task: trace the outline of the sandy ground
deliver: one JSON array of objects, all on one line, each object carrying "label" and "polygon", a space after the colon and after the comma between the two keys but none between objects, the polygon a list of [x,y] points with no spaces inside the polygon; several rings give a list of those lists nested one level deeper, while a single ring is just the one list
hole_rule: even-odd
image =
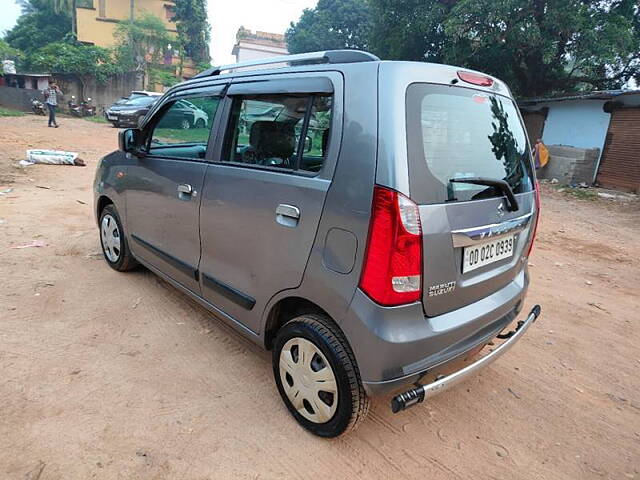
[{"label": "sandy ground", "polygon": [[[543,315],[516,348],[475,378],[421,406],[395,416],[389,411],[389,398],[375,399],[369,419],[355,432],[332,441],[315,438],[296,425],[281,402],[272,379],[269,354],[258,349],[147,270],[118,275],[101,260],[97,228],[93,221],[91,185],[98,157],[117,147],[116,129],[78,119],[61,119],[61,129],[47,129],[43,117],[0,118],[0,191],[13,187],[13,191],[0,197],[0,479],[177,479],[258,478],[601,479],[640,479],[640,206],[572,199],[545,188],[543,199],[544,214],[531,265],[532,283],[527,304],[541,303]],[[11,167],[31,147],[75,149],[88,161],[88,168],[52,166]],[[47,244],[42,248],[12,249],[35,240]]]}]

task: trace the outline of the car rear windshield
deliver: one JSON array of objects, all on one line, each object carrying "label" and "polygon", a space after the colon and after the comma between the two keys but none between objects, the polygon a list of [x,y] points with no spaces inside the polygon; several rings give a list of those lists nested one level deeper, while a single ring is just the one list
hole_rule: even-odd
[{"label": "car rear windshield", "polygon": [[412,197],[420,203],[437,203],[473,200],[503,195],[501,191],[493,187],[455,182],[450,180],[476,177],[504,180],[509,184],[515,194],[531,191],[533,187],[532,167],[528,143],[514,103],[510,98],[469,88],[418,83],[408,86],[406,98],[408,155],[409,153]]}]

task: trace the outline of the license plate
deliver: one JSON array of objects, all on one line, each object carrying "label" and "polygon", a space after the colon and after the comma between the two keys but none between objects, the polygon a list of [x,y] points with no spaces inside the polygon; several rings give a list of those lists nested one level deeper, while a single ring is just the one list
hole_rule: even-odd
[{"label": "license plate", "polygon": [[117,117],[114,115],[108,114],[107,117],[110,120],[115,120]]},{"label": "license plate", "polygon": [[464,248],[463,263],[463,273],[469,272],[481,267],[512,256],[514,251],[516,235],[510,236],[492,240],[479,244]]}]

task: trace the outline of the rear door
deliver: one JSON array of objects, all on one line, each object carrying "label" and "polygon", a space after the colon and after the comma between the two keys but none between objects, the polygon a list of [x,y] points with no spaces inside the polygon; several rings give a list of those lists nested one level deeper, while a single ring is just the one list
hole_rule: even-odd
[{"label": "rear door", "polygon": [[254,332],[259,330],[263,311],[269,299],[279,291],[294,288],[300,285],[317,229],[331,177],[325,152],[334,132],[333,117],[335,90],[341,87],[341,77],[328,73],[320,76],[238,83],[229,88],[226,106],[227,127],[216,161],[209,166],[203,191],[201,214],[202,257],[200,265],[201,290],[204,297],[222,311]]},{"label": "rear door", "polygon": [[[510,98],[483,90],[415,82],[406,91],[407,140],[411,197],[419,205],[423,231],[423,305],[428,316],[434,316],[468,305],[504,287],[521,272],[535,218],[534,178],[528,141],[516,105]],[[517,206],[511,206],[502,186],[472,183],[487,180],[505,181],[515,196]]]}]

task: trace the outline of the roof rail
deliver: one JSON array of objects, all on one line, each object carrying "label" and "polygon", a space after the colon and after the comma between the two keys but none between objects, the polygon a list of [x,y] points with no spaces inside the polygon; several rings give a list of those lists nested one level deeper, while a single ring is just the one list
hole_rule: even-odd
[{"label": "roof rail", "polygon": [[192,77],[197,78],[219,75],[224,71],[230,71],[240,69],[247,69],[258,66],[277,64],[300,65],[321,63],[336,64],[378,61],[381,60],[376,56],[367,52],[356,50],[342,49],[344,50],[334,50],[314,52],[300,54],[286,55],[251,61],[212,67]]}]

